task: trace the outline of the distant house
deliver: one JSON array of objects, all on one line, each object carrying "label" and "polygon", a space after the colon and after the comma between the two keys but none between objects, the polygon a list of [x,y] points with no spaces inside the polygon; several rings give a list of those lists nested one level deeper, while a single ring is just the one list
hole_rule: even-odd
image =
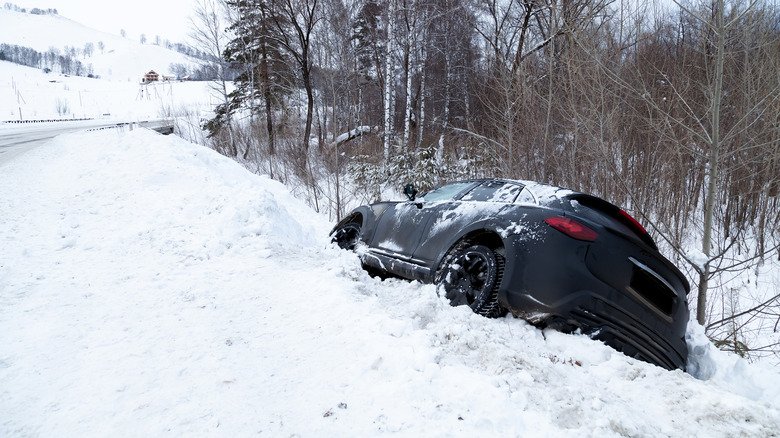
[{"label": "distant house", "polygon": [[142,80],[142,83],[159,81],[159,74],[154,71],[155,70],[150,70],[149,72],[145,74]]}]

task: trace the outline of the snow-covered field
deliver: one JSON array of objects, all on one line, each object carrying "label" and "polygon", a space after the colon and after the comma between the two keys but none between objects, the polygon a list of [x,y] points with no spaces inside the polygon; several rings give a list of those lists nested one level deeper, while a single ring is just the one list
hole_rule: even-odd
[{"label": "snow-covered field", "polygon": [[[196,61],[185,55],[150,43],[142,44],[134,39],[124,38],[95,30],[60,15],[36,15],[18,12],[2,8],[0,12],[0,42],[31,48],[43,54],[52,48],[64,54],[66,47],[83,50],[86,44],[91,43],[95,49],[91,56],[80,55],[77,59],[85,65],[92,64],[95,74],[109,81],[138,83],[145,73],[152,69],[161,74],[169,74],[169,67],[171,63],[194,65]],[[149,13],[154,14],[154,7],[149,7]],[[104,49],[98,49],[102,41]]]},{"label": "snow-covered field", "polygon": [[626,357],[585,337],[538,330],[515,318],[489,320],[443,302],[428,285],[368,277],[353,254],[333,248],[326,237],[331,224],[294,198],[277,182],[255,175],[209,149],[144,130],[69,134],[0,166],[0,436],[274,436],[335,437],[395,436],[763,437],[780,435],[780,373],[766,364],[751,364],[718,351],[705,341],[699,326],[691,326],[692,372],[668,371]]},{"label": "snow-covered field", "polygon": [[209,111],[218,103],[212,96],[208,82],[160,82],[142,86],[136,82],[114,82],[102,79],[93,79],[81,77],[69,77],[52,73],[46,74],[39,70],[0,60],[0,121],[87,118],[109,118],[126,122],[143,120],[175,114],[183,109]]},{"label": "snow-covered field", "polygon": [[[151,44],[147,44],[94,30],[59,15],[36,15],[4,9],[0,10],[0,43],[29,47],[41,53],[47,52],[51,47],[64,54],[66,47],[82,50],[90,42],[95,48],[91,55],[79,54],[77,59],[85,65],[91,64],[100,79],[62,75],[55,71],[47,74],[40,69],[0,61],[0,121],[87,118],[109,118],[127,122],[159,117],[167,117],[182,110],[210,112],[218,102],[212,96],[207,82],[159,82],[143,85],[140,78],[151,69],[162,75],[170,75],[169,66],[173,63],[191,66],[196,64],[195,60],[180,53]],[[104,50],[98,48],[98,42],[103,42]]]}]

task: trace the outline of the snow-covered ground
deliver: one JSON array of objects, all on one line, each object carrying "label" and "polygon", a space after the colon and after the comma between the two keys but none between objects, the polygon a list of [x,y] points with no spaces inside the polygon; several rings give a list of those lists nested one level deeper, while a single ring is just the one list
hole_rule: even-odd
[{"label": "snow-covered ground", "polygon": [[712,348],[697,325],[689,329],[693,361],[688,368],[705,381],[678,370],[671,372],[629,358],[583,336],[538,330],[515,318],[489,320],[446,304],[431,286],[397,280],[379,281],[363,272],[355,255],[330,246],[327,236],[331,224],[291,196],[280,183],[253,174],[211,150],[144,130],[110,131],[64,135],[0,166],[0,436],[278,436],[333,437],[397,436],[766,437],[780,434],[780,373],[765,364],[751,364]]}]

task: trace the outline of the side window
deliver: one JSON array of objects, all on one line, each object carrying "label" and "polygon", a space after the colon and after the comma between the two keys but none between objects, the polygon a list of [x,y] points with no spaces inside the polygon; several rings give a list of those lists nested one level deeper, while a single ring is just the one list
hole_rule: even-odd
[{"label": "side window", "polygon": [[514,202],[517,204],[536,204],[536,200],[531,192],[527,188],[523,188],[519,195]]},{"label": "side window", "polygon": [[421,199],[427,202],[444,201],[451,200],[455,196],[473,184],[472,182],[459,182],[457,183],[448,184],[428,192],[423,195]]},{"label": "side window", "polygon": [[510,203],[514,202],[518,195],[521,191],[522,187],[515,184],[498,181],[488,181],[476,187],[466,194],[461,200],[466,201],[491,202]]}]

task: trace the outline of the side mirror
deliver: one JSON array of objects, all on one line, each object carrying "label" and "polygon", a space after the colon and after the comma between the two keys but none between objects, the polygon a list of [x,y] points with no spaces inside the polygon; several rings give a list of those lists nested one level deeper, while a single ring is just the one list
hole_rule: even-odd
[{"label": "side mirror", "polygon": [[418,192],[416,188],[414,188],[413,184],[406,184],[404,187],[403,193],[405,194],[410,201],[414,201],[416,196]]}]

